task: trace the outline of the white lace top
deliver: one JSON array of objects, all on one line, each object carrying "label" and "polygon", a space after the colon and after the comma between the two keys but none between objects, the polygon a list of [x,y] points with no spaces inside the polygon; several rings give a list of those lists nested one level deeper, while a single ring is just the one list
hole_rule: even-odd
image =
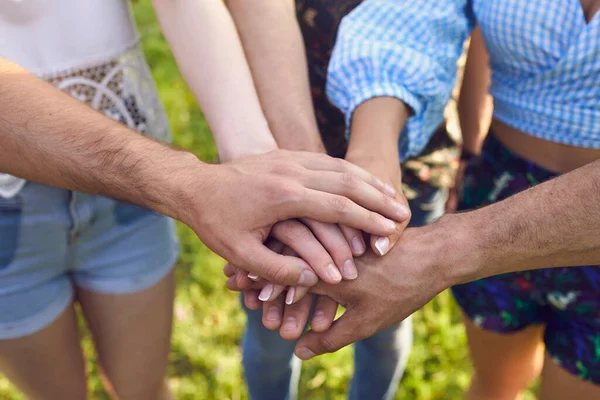
[{"label": "white lace top", "polygon": [[[126,0],[0,0],[0,57],[13,61],[72,96],[88,104],[95,109],[135,130],[163,141],[170,141],[170,135],[167,118],[161,104],[149,69],[138,44],[138,36]],[[0,174],[0,196],[7,198],[15,196],[25,184],[24,180],[5,174]]]}]

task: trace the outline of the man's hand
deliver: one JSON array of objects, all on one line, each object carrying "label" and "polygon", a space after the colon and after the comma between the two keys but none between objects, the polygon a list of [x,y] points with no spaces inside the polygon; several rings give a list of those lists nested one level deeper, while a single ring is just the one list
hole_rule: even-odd
[{"label": "man's hand", "polygon": [[[344,282],[334,285],[318,284],[313,290],[321,295],[317,297],[313,319],[311,323],[312,330],[303,335],[296,346],[296,355],[303,360],[328,352],[334,352],[347,345],[371,336],[384,329],[405,319],[450,285],[444,265],[445,239],[445,228],[435,224],[429,227],[409,229],[401,236],[396,245],[386,257],[379,257],[371,252],[356,261],[360,276],[357,280]],[[338,303],[346,308],[344,315],[333,323]],[[281,318],[284,322],[288,317],[288,309]],[[298,314],[298,310],[290,310],[294,314]]]},{"label": "man's hand", "polygon": [[[449,234],[447,229],[456,229],[461,227],[460,217],[450,224],[446,216],[428,227],[407,229],[399,239],[395,247],[383,258],[371,252],[356,260],[359,276],[356,280],[330,285],[321,282],[310,290],[316,293],[310,331],[303,336],[297,346],[296,354],[304,360],[323,353],[336,351],[347,345],[368,337],[404,319],[421,307],[441,291],[455,283],[447,267],[452,259],[445,252],[449,247],[447,239],[462,235],[455,232]],[[266,302],[263,309],[263,322],[268,329],[280,329],[281,336],[292,341],[301,336],[312,303],[303,301],[291,307],[279,302]],[[265,284],[257,281],[249,288],[239,288],[234,276],[235,272],[229,266],[224,273],[230,277],[227,286],[233,290],[259,290]],[[346,308],[345,314],[338,320],[334,322],[338,304]],[[246,303],[252,309],[259,308],[253,296],[247,296]]]},{"label": "man's hand", "polygon": [[193,228],[206,245],[235,265],[241,266],[273,283],[285,285],[313,286],[317,281],[317,277],[306,262],[297,258],[277,254],[263,246],[275,222],[296,218],[308,218],[331,223],[341,223],[376,235],[385,236],[395,233],[395,221],[402,222],[406,217],[402,205],[385,192],[385,186],[380,180],[358,167],[344,161],[318,154],[276,151],[263,155],[245,158],[217,166],[204,167],[196,177],[192,172],[181,178],[186,189],[183,208],[180,212],[182,220]]}]

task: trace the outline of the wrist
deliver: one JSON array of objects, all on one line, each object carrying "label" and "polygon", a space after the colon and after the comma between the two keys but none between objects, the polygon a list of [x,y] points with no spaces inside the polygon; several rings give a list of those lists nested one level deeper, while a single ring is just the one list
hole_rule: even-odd
[{"label": "wrist", "polygon": [[393,185],[398,188],[401,183],[402,176],[399,156],[397,151],[393,152],[381,152],[369,151],[369,149],[358,149],[349,149],[346,155],[345,160],[362,168],[370,172],[379,178]]},{"label": "wrist", "polygon": [[271,138],[260,139],[250,142],[220,143],[218,146],[219,159],[220,163],[228,162],[240,158],[256,155],[264,154],[278,149],[277,143]]},{"label": "wrist", "polygon": [[326,150],[317,127],[316,124],[301,124],[287,123],[280,126],[273,126],[274,137],[281,149],[293,151],[303,151],[317,153],[326,153]]},{"label": "wrist", "polygon": [[433,253],[436,259],[434,263],[446,287],[468,282],[482,278],[483,258],[482,251],[486,248],[480,244],[482,236],[481,232],[470,213],[446,214],[428,227],[435,233],[436,237],[429,240],[438,246]]},{"label": "wrist", "polygon": [[201,216],[200,212],[202,208],[198,206],[202,199],[214,191],[215,179],[216,175],[213,170],[219,166],[202,162],[192,153],[185,151],[181,151],[173,161],[166,165],[171,166],[167,169],[164,169],[160,176],[156,179],[158,185],[164,186],[161,191],[169,194],[162,206],[164,210],[156,210],[166,215],[182,222],[192,227],[201,221]]}]

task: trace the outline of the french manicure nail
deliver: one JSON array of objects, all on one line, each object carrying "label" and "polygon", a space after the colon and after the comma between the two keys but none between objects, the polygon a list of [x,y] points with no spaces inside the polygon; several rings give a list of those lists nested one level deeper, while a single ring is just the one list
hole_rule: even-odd
[{"label": "french manicure nail", "polygon": [[295,291],[296,291],[295,287],[291,287],[288,291],[286,297],[286,301],[285,299],[286,304],[291,305],[293,302],[295,298]]},{"label": "french manicure nail", "polygon": [[344,277],[349,280],[352,280],[357,278],[358,274],[357,269],[352,259],[348,259],[344,264],[343,269],[344,273]]},{"label": "french manicure nail", "polygon": [[267,284],[261,291],[258,298],[262,301],[264,302],[269,300],[273,292],[274,288],[275,287],[271,284]]},{"label": "french manicure nail", "polygon": [[342,277],[336,266],[332,264],[328,264],[327,267],[327,273],[331,280],[337,282],[341,281]]},{"label": "french manicure nail", "polygon": [[394,197],[398,194],[397,193],[393,186],[389,185],[390,184],[385,184],[384,187],[384,192],[388,195]]},{"label": "french manicure nail", "polygon": [[301,359],[303,360],[307,360],[314,357],[315,355],[312,351],[305,347],[300,347],[296,352],[296,356]]},{"label": "french manicure nail", "polygon": [[315,285],[318,281],[318,278],[315,273],[310,270],[305,270],[301,273],[300,277],[298,281],[298,285],[303,286],[311,286]]},{"label": "french manicure nail", "polygon": [[259,277],[258,275],[253,273],[249,273],[248,276],[248,278],[254,281],[256,281]]},{"label": "french manicure nail", "polygon": [[355,254],[356,255],[361,255],[365,252],[366,248],[366,247],[362,238],[358,236],[357,236],[352,239],[352,247]]},{"label": "french manicure nail", "polygon": [[375,246],[379,252],[381,256],[385,255],[388,252],[390,243],[389,239],[386,237],[379,237],[375,242]]}]

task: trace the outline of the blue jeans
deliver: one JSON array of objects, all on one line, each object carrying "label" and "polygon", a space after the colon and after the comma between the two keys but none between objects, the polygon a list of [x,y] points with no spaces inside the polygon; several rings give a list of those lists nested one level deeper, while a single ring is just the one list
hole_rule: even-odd
[{"label": "blue jeans", "polygon": [[[295,342],[282,339],[277,331],[270,331],[262,325],[262,310],[254,311],[248,309],[242,304],[247,314],[248,319],[243,342],[243,366],[251,400],[295,400],[297,396],[297,388],[300,375],[301,361],[293,355]],[[349,396],[351,400],[392,399],[404,371],[412,343],[412,322],[410,317],[402,322],[355,344],[355,371]],[[445,201],[447,197],[446,191],[428,186],[426,191],[410,202],[412,214],[411,226],[422,226],[432,222],[443,214]]]}]

